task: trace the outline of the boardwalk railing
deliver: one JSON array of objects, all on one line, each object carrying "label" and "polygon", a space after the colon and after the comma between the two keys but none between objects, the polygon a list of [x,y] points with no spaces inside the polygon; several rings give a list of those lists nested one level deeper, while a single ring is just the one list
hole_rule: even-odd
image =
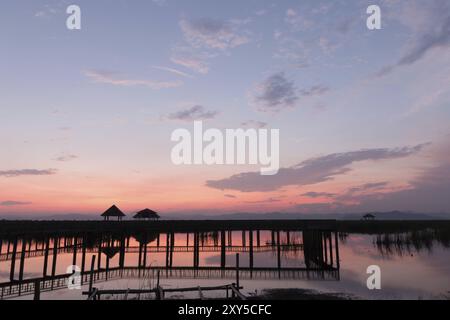
[{"label": "boardwalk railing", "polygon": [[[250,252],[250,246],[225,246],[226,252]],[[270,252],[276,250],[276,246],[272,245],[265,245],[263,246],[253,246],[253,252]],[[45,250],[41,250],[36,250],[25,251],[24,257],[27,258],[40,257],[45,255]],[[207,246],[199,246],[199,252],[221,252],[221,246],[215,246],[209,245]],[[173,252],[195,252],[195,247],[193,246],[173,246]],[[154,247],[156,246],[147,246],[147,253],[163,253],[167,251],[166,246]],[[288,245],[282,245],[280,246],[282,250],[303,250],[303,244],[292,244]],[[72,247],[61,247],[57,249],[57,253],[73,253],[75,247],[71,246]],[[12,259],[14,253],[10,252],[11,253],[4,253],[0,254],[0,261],[8,261]],[[125,247],[125,253],[139,253],[139,246],[134,246],[130,247]],[[86,253],[98,253],[98,248],[86,248]],[[16,257],[21,256],[21,251],[16,251]],[[53,250],[49,250],[48,253],[49,256],[53,255]],[[77,246],[77,251],[81,251],[81,246]]]}]

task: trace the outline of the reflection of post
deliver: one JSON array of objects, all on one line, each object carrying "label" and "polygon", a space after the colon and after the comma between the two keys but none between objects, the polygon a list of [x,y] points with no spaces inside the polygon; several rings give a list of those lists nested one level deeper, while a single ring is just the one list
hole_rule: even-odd
[{"label": "reflection of post", "polygon": [[76,265],[77,259],[77,251],[78,241],[78,237],[76,236],[74,237],[73,254],[73,261],[72,265]]},{"label": "reflection of post", "polygon": [[[87,236],[83,235],[82,240],[82,255],[81,270],[81,274],[83,275],[85,271],[85,267],[86,253],[86,237]],[[81,277],[81,284],[83,284],[83,277]]]},{"label": "reflection of post", "polygon": [[277,240],[276,238],[277,250],[277,266],[280,272],[281,264],[281,252],[280,235],[280,231],[277,231],[276,234]]},{"label": "reflection of post", "polygon": [[97,270],[100,271],[101,267],[101,254],[103,242],[103,236],[101,233],[100,236],[98,249],[98,253],[97,266]]},{"label": "reflection of post", "polygon": [[242,246],[245,247],[246,247],[246,232],[244,229],[242,232]]},{"label": "reflection of post", "polygon": [[50,239],[49,237],[46,237],[45,250],[44,256],[43,273],[43,274],[44,279],[47,275],[48,257],[49,253]]},{"label": "reflection of post", "polygon": [[94,255],[92,256],[90,272],[89,285],[89,294],[91,294],[93,286],[94,275],[95,263],[96,256]]},{"label": "reflection of post", "polygon": [[15,266],[17,250],[17,237],[15,237],[13,245],[13,248],[11,260],[10,276],[10,280],[11,282],[14,281],[15,270]]},{"label": "reflection of post", "polygon": [[[20,260],[19,273],[19,281],[21,281],[23,280],[23,276],[25,259],[26,249],[27,241],[24,237],[24,239],[22,239],[22,248]],[[20,286],[19,287],[20,289]]]},{"label": "reflection of post", "polygon": [[169,233],[166,233],[166,267],[167,269],[170,265],[170,238]]},{"label": "reflection of post", "polygon": [[225,241],[226,239],[225,235],[225,231],[221,231],[221,268],[225,268],[226,262],[226,249],[225,245],[226,245]]},{"label": "reflection of post", "polygon": [[257,247],[260,247],[260,230],[257,230]]},{"label": "reflection of post", "polygon": [[54,238],[53,253],[52,270],[51,276],[52,276],[51,288],[53,291],[53,285],[54,281],[53,280],[55,276],[56,272],[57,254],[59,239],[60,238],[56,237]]},{"label": "reflection of post", "polygon": [[124,268],[125,255],[125,251],[126,241],[124,236],[122,235],[120,242],[120,246],[119,263],[119,268],[122,269]]},{"label": "reflection of post", "polygon": [[337,269],[340,269],[339,252],[339,248],[338,235],[338,231],[336,231],[335,234],[335,240],[336,256],[336,261]]},{"label": "reflection of post", "polygon": [[286,233],[287,241],[287,245],[291,244],[290,243],[291,237],[290,238],[290,233],[288,230]]},{"label": "reflection of post", "polygon": [[332,268],[334,266],[333,255],[332,237],[332,235],[331,231],[329,231],[327,236],[328,236],[329,245],[330,259],[330,264]]},{"label": "reflection of post", "polygon": [[144,237],[144,241],[143,246],[144,246],[143,250],[144,248],[143,261],[143,268],[145,269],[147,265],[147,234],[145,234]]},{"label": "reflection of post", "polygon": [[252,277],[253,263],[253,230],[250,230],[249,233],[249,247],[250,245],[249,251],[249,264],[251,277]]},{"label": "reflection of post", "polygon": [[271,245],[274,246],[275,244],[275,232],[273,229],[271,232]]},{"label": "reflection of post", "polygon": [[236,284],[239,291],[240,286],[239,277],[239,253],[237,253],[236,256]]},{"label": "reflection of post", "polygon": [[171,269],[173,265],[173,255],[175,244],[175,236],[173,232],[171,234],[170,251],[170,265]]}]

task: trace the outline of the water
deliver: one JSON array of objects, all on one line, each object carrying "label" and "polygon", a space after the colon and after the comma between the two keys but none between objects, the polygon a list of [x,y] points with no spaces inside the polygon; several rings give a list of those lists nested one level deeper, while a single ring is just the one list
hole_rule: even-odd
[{"label": "water", "polygon": [[[269,279],[263,279],[255,275],[253,280],[242,277],[240,285],[244,287],[243,293],[249,295],[262,293],[268,289],[309,289],[324,293],[337,293],[344,297],[356,299],[446,299],[450,296],[450,252],[447,239],[440,237],[432,231],[425,231],[421,233],[406,233],[389,235],[339,234],[339,277],[325,280],[297,279],[281,279],[277,278],[278,260],[278,249],[274,242],[273,234],[269,231],[260,231],[259,250],[256,241],[256,231],[253,235],[253,266],[255,270],[265,268],[269,270]],[[304,241],[302,232],[280,232],[280,268],[305,269],[308,263],[302,246]],[[221,253],[220,233],[209,233],[203,235],[199,241],[199,246],[205,249],[199,253],[199,268],[209,267],[220,268],[224,257]],[[243,239],[241,231],[231,232],[233,251],[227,248],[224,268],[233,269],[236,264],[236,251],[239,251],[239,262],[242,269],[249,268],[251,264],[248,249],[250,239],[248,231]],[[234,273],[230,276],[203,279],[162,277],[159,282],[163,288],[174,288],[196,286],[211,286],[227,284],[235,282]],[[184,247],[193,245],[194,236],[182,233],[174,236],[175,242],[171,268],[193,265],[194,252],[178,252]],[[154,268],[165,267],[167,263],[166,246],[166,235],[162,234],[159,240],[159,250],[156,236],[149,242],[146,263],[147,267]],[[126,277],[122,279],[113,279],[107,282],[96,283],[94,287],[111,289],[152,287],[156,285],[156,278],[144,279]],[[38,278],[42,277],[44,256],[25,258],[23,279]],[[368,290],[366,283],[369,276],[366,271],[369,265],[378,265],[381,270],[381,290]],[[61,290],[41,294],[43,299],[85,299],[80,290]],[[139,257],[139,243],[132,237],[128,247],[136,248],[125,254],[124,267],[138,266]],[[55,274],[64,274],[73,261],[73,252],[58,253]],[[11,261],[0,261],[0,282],[9,282],[10,277]],[[110,269],[119,266],[119,254],[115,254],[109,261]],[[88,271],[92,256],[98,254],[89,252],[86,255],[86,271]],[[20,254],[16,254],[15,279],[18,279]],[[48,259],[48,274],[52,273],[52,255]],[[190,298],[189,294],[171,294],[177,298]],[[223,293],[208,293],[207,297],[223,297]],[[336,258],[337,248],[333,242],[332,247],[334,261]],[[77,265],[81,264],[81,249],[78,249]],[[105,268],[106,256],[102,253],[102,267]],[[7,250],[7,244],[3,242],[2,251],[3,255]],[[20,297],[27,300],[33,296]],[[33,241],[30,248],[36,249]],[[18,252],[22,248],[19,241]],[[38,249],[42,245],[38,241]],[[227,247],[229,241],[227,233]]]}]

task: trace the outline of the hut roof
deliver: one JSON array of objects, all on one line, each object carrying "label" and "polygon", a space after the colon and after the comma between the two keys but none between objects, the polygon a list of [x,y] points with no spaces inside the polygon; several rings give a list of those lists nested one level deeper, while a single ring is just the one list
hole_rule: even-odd
[{"label": "hut roof", "polygon": [[363,216],[368,218],[369,217],[373,218],[376,217],[372,214],[368,213],[369,214],[366,214]]},{"label": "hut roof", "polygon": [[116,206],[114,205],[107,210],[100,216],[104,217],[123,217],[126,215]]},{"label": "hut roof", "polygon": [[160,217],[156,212],[152,210],[147,208],[147,209],[142,210],[137,213],[134,217],[136,219],[159,219]]}]

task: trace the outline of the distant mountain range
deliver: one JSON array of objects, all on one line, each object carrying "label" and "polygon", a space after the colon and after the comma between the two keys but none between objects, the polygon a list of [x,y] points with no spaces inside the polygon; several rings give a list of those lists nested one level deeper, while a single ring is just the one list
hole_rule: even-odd
[{"label": "distant mountain range", "polygon": [[[328,214],[283,213],[276,212],[270,213],[240,213],[213,215],[201,214],[162,214],[162,219],[167,220],[272,220],[279,219],[283,220],[296,219],[326,219],[349,220],[360,220],[365,213],[350,213]],[[389,212],[369,212],[374,215],[376,220],[446,220],[450,219],[450,213],[437,213],[429,214],[410,212],[393,211]],[[0,215],[0,219],[13,220],[101,220],[100,215],[88,214],[33,215],[11,215]],[[132,219],[130,214],[126,219]]]}]

